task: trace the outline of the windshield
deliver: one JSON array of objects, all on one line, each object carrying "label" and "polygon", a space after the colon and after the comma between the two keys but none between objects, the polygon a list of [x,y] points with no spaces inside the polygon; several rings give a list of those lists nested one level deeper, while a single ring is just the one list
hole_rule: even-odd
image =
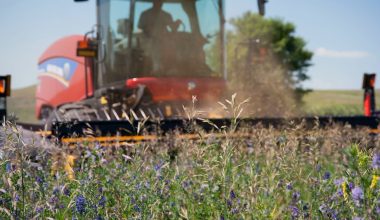
[{"label": "windshield", "polygon": [[221,47],[221,20],[219,14],[219,0],[158,0],[152,1],[136,0],[134,5],[128,0],[101,0],[99,6],[102,46],[99,55],[103,60],[99,73],[99,84],[106,84],[135,77],[156,76],[221,76],[222,71],[220,59]]}]

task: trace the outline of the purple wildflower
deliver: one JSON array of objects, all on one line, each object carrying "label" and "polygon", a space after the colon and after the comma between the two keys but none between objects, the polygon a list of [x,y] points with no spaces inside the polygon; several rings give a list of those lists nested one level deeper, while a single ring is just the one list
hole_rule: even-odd
[{"label": "purple wildflower", "polygon": [[380,167],[380,154],[376,153],[377,154],[374,154],[372,162],[372,167],[375,169],[379,169]]},{"label": "purple wildflower", "polygon": [[42,184],[43,182],[43,178],[42,178],[39,176],[36,177],[36,181],[38,184]]},{"label": "purple wildflower", "polygon": [[192,185],[192,182],[190,181],[185,181],[182,183],[182,187],[185,189],[186,189]]},{"label": "purple wildflower", "polygon": [[293,202],[297,202],[298,201],[300,197],[300,193],[299,192],[295,192],[292,194],[292,198]]},{"label": "purple wildflower", "polygon": [[351,191],[355,186],[355,184],[351,182],[348,184],[348,187]]},{"label": "purple wildflower", "polygon": [[327,213],[329,211],[329,207],[325,204],[321,204],[323,205],[319,206],[319,210],[323,215]]},{"label": "purple wildflower", "polygon": [[336,193],[337,196],[340,197],[344,196],[343,193],[342,189],[338,189]]},{"label": "purple wildflower", "polygon": [[58,197],[54,196],[52,196],[49,200],[50,203],[53,204],[57,204],[59,201]]},{"label": "purple wildflower", "polygon": [[326,180],[330,179],[331,175],[332,174],[328,171],[326,171],[323,176],[323,180]]},{"label": "purple wildflower", "polygon": [[287,183],[286,186],[287,191],[288,190],[292,190],[293,188],[292,184],[291,183]]},{"label": "purple wildflower", "polygon": [[35,213],[41,213],[43,211],[43,207],[37,207],[35,211],[37,212]]},{"label": "purple wildflower", "polygon": [[290,209],[292,218],[298,218],[299,214],[299,209],[295,206],[291,206],[289,207]]},{"label": "purple wildflower", "polygon": [[230,209],[232,206],[232,202],[229,198],[227,201],[227,205]]},{"label": "purple wildflower", "polygon": [[64,195],[66,196],[70,196],[71,194],[70,190],[66,187],[64,187],[63,192]]},{"label": "purple wildflower", "polygon": [[375,213],[379,215],[380,215],[380,205],[377,205],[375,209]]},{"label": "purple wildflower", "polygon": [[83,195],[79,195],[78,197],[77,195],[76,202],[76,209],[78,213],[83,214],[86,210],[86,200],[84,196]]},{"label": "purple wildflower", "polygon": [[232,199],[232,200],[236,198],[236,195],[232,189],[230,192],[230,199]]},{"label": "purple wildflower", "polygon": [[344,178],[341,178],[334,180],[334,184],[337,186],[341,186],[341,184],[345,181]]},{"label": "purple wildflower", "polygon": [[238,208],[233,208],[231,211],[232,214],[238,214],[239,212]]},{"label": "purple wildflower", "polygon": [[20,198],[18,194],[17,193],[14,197],[14,201],[17,202],[18,202]]},{"label": "purple wildflower", "polygon": [[364,218],[360,217],[353,217],[353,219],[351,220],[364,220]]},{"label": "purple wildflower", "polygon": [[165,180],[164,183],[165,181],[165,185],[169,185],[171,181],[169,180]]},{"label": "purple wildflower", "polygon": [[364,198],[364,194],[363,190],[359,187],[355,187],[352,191],[352,197],[356,205],[359,205],[360,203]]}]

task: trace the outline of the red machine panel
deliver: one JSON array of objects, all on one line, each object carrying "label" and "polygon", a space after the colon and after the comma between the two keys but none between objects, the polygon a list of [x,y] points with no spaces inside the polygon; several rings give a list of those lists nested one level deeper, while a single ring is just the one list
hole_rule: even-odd
[{"label": "red machine panel", "polygon": [[[35,111],[37,118],[40,118],[41,110],[42,107],[48,107],[55,108],[55,107],[65,103],[78,101],[86,98],[85,89],[85,75],[84,58],[76,56],[76,48],[77,42],[83,38],[83,36],[77,35],[63,38],[54,43],[46,50],[39,60],[39,84],[36,93],[36,106]],[[88,87],[89,95],[92,93],[92,83],[90,68],[87,72],[88,76]]]}]

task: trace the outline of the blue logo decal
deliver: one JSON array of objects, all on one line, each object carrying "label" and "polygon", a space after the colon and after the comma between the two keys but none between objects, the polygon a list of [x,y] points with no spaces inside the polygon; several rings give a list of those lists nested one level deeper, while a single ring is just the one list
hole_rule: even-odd
[{"label": "blue logo decal", "polygon": [[65,85],[68,86],[69,82],[73,75],[76,70],[78,63],[72,60],[65,58],[53,58],[48,60],[47,60],[39,65],[39,72],[40,74],[50,76],[60,81]]}]

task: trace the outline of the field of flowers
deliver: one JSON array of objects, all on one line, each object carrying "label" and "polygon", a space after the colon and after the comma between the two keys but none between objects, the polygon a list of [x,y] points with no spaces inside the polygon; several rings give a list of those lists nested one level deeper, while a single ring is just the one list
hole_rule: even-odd
[{"label": "field of flowers", "polygon": [[380,155],[376,153],[380,146],[377,138],[369,135],[366,130],[356,130],[346,127],[336,126],[326,129],[307,129],[302,125],[290,124],[280,129],[257,127],[243,129],[250,136],[245,138],[231,138],[232,130],[222,130],[223,138],[214,138],[199,132],[199,140],[178,140],[173,134],[162,141],[137,143],[122,147],[104,147],[79,144],[71,148],[65,147],[46,146],[40,143],[30,144],[23,143],[20,133],[13,125],[6,126],[6,135],[3,137],[0,156],[0,219],[256,219],[379,219],[380,213]]}]

